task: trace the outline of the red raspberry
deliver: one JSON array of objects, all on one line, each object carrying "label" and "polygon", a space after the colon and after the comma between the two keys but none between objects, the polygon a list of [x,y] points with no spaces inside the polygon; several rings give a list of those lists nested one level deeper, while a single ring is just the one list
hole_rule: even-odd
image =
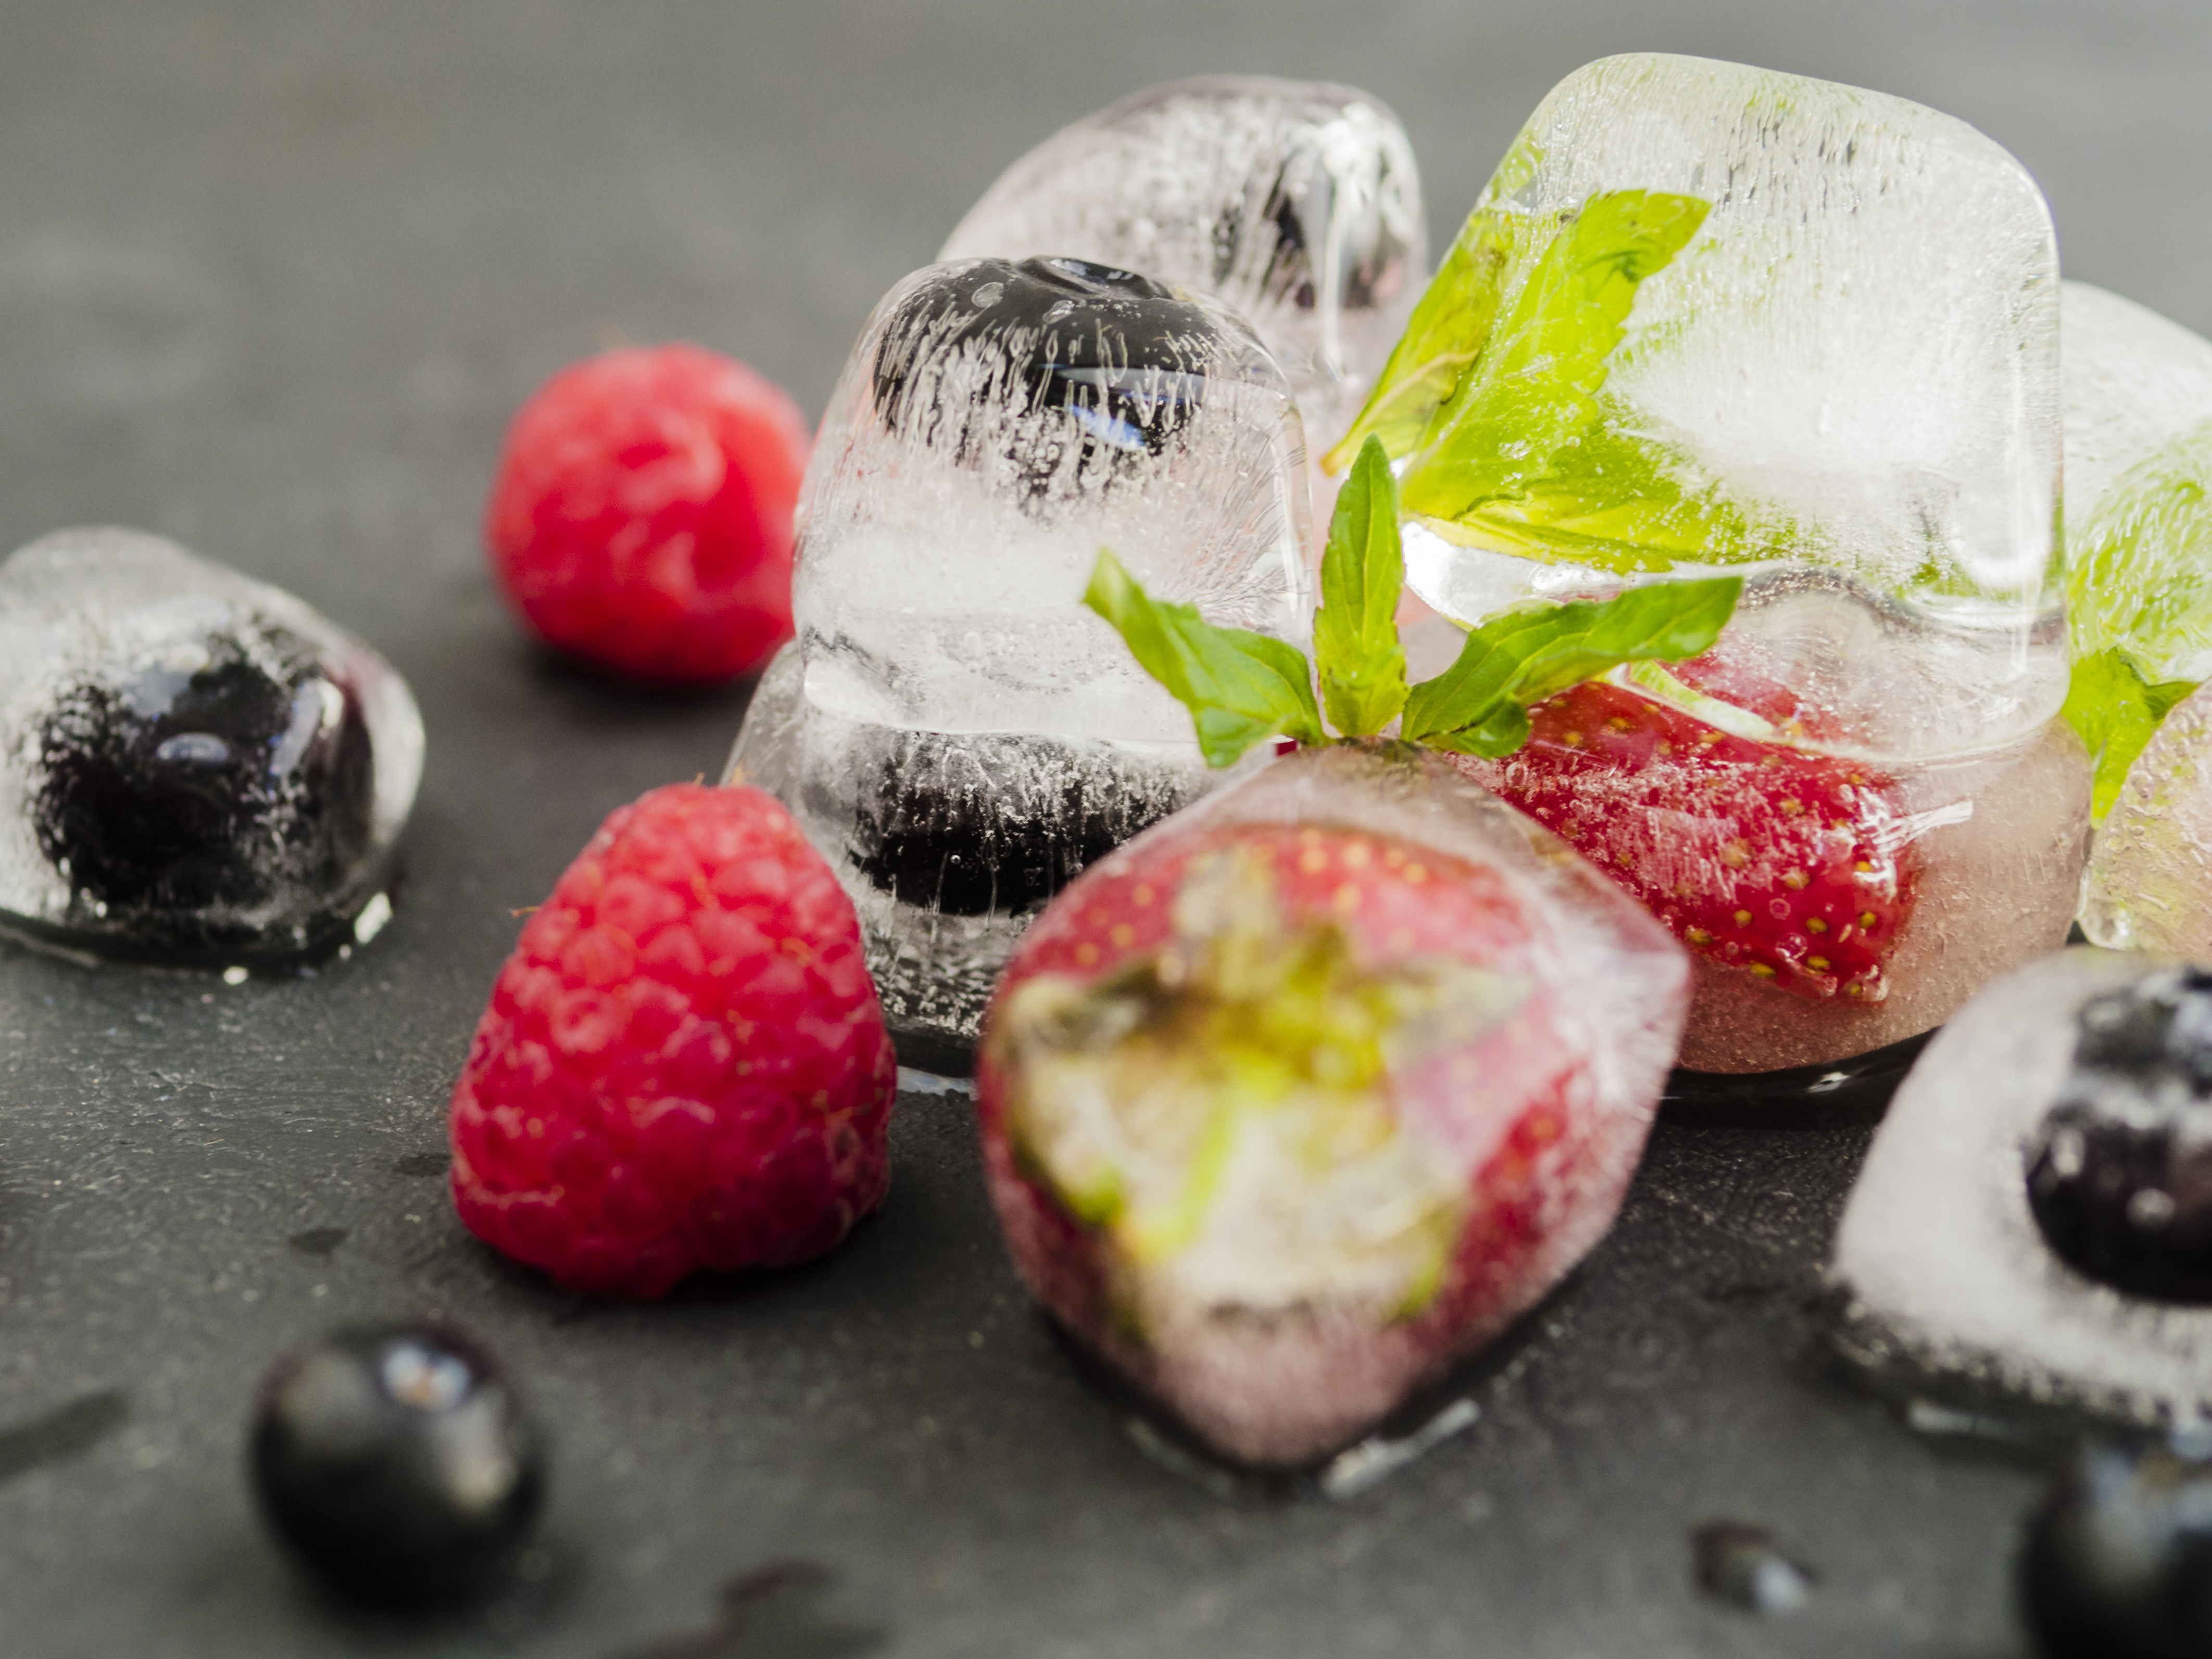
[{"label": "red raspberry", "polygon": [[461,1218],[480,1238],[576,1291],[659,1297],[690,1271],[792,1264],[826,1251],[883,1198],[888,1184],[886,1131],[896,1070],[850,902],[780,803],[757,789],[687,785],[660,788],[611,815],[528,924],[496,981],[452,1100],[453,1188]]},{"label": "red raspberry", "polygon": [[712,683],[760,669],[790,633],[793,514],[811,443],[805,421],[788,395],[744,365],[691,344],[612,351],[563,369],[521,408],[510,428],[488,509],[486,536],[496,574],[526,623],[552,645],[637,678],[669,683]]},{"label": "red raspberry", "polygon": [[[1562,692],[1531,710],[1532,737],[1525,748],[1500,761],[1455,757],[1454,763],[1567,841],[1631,892],[1696,954],[1801,996],[1878,1003],[1887,995],[1885,964],[1911,909],[1915,873],[1890,780],[1854,762],[1726,733],[1681,711],[1605,681],[1589,681]],[[1795,710],[1778,689],[1760,709],[1775,715]]]}]

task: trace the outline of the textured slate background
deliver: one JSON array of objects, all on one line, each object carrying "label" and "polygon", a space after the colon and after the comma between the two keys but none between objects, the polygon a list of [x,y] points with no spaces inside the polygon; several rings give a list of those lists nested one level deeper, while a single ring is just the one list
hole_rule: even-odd
[{"label": "textured slate background", "polygon": [[[504,416],[546,373],[608,340],[690,337],[752,360],[817,410],[864,313],[1010,159],[1064,121],[1155,79],[1229,68],[1350,80],[1389,99],[1413,131],[1442,242],[1528,107],[1578,62],[1636,47],[1719,55],[1880,87],[1958,112],[2016,150],[2051,192],[2069,267],[2212,331],[2212,131],[2202,117],[2212,12],[2200,5],[1609,3],[902,3],[846,0],[772,5],[22,0],[0,5],[0,547],[75,521],[143,524],[293,588],[377,642],[414,682],[432,741],[398,919],[373,949],[316,978],[240,986],[161,971],[87,971],[0,948],[0,1650],[27,1655],[631,1654],[709,1626],[726,1577],[793,1556],[840,1575],[814,1612],[788,1595],[744,1638],[666,1650],[820,1659],[878,1632],[896,1655],[1884,1655],[1992,1659],[2021,1651],[2006,1601],[2007,1558],[2033,1477],[1924,1443],[1822,1369],[1809,1295],[1865,1131],[1662,1127],[1620,1230],[1478,1395],[1478,1426],[1373,1493],[1346,1504],[1222,1502],[1147,1461],[1026,1305],[995,1242],[960,1103],[908,1098],[895,1133],[897,1182],[886,1211],[826,1264],[775,1279],[692,1289],[653,1309],[579,1304],[477,1249],[453,1222],[439,1183],[443,1097],[514,923],[613,805],[720,764],[745,692],[672,701],[625,695],[544,663],[516,640],[482,576],[474,526]],[[297,1581],[258,1534],[238,1472],[252,1382],[276,1352],[337,1319],[429,1309],[475,1326],[525,1376],[557,1442],[556,1488],[538,1581],[472,1615],[425,1625],[337,1607]],[[1822,1573],[1814,1607],[1784,1626],[1702,1602],[1689,1583],[1687,1527],[1719,1516],[1767,1524]]]}]

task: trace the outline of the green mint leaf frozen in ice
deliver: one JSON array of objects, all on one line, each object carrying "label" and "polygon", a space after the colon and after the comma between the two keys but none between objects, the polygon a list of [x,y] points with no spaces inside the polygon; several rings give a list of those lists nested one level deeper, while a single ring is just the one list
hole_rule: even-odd
[{"label": "green mint leaf frozen in ice", "polygon": [[1417,448],[1431,420],[1486,346],[1510,275],[1520,267],[1540,227],[1528,216],[1479,210],[1474,213],[1414,309],[1364,410],[1343,440],[1323,458],[1323,466],[1332,473],[1342,471],[1370,438],[1378,439],[1391,455],[1404,456]]},{"label": "green mint leaf frozen in ice", "polygon": [[1436,747],[1492,757],[1511,753],[1527,741],[1528,706],[1627,662],[1683,659],[1709,650],[1735,609],[1741,591],[1741,579],[1730,577],[1656,584],[1631,588],[1608,600],[1573,602],[1504,613],[1472,631],[1451,669],[1410,690],[1400,735]]},{"label": "green mint leaf frozen in ice", "polygon": [[2128,771],[2172,707],[2197,688],[2190,681],[2148,682],[2120,648],[2112,648],[2075,659],[2063,714],[2088,747],[2094,766],[2092,818],[2100,822],[2116,800]]},{"label": "green mint leaf frozen in ice", "polygon": [[1693,196],[1623,190],[1593,195],[1565,224],[1487,207],[1474,213],[1420,303],[1352,432],[1327,459],[1334,469],[1370,434],[1409,464],[1401,483],[1403,502],[1443,535],[1524,556],[1584,563],[1623,574],[1669,570],[1679,562],[1731,562],[1766,556],[1791,533],[1786,524],[1758,533],[1741,507],[1713,488],[1686,482],[1676,457],[1650,438],[1625,428],[1603,392],[1641,283],[1673,262],[1702,228],[1711,205]]},{"label": "green mint leaf frozen in ice", "polygon": [[1407,696],[1406,665],[1395,621],[1404,580],[1395,484],[1382,444],[1370,436],[1337,500],[1321,569],[1322,605],[1314,620],[1315,659],[1326,715],[1340,733],[1352,737],[1376,734],[1401,712]]},{"label": "green mint leaf frozen in ice", "polygon": [[1310,745],[1325,741],[1306,657],[1294,647],[1264,635],[1206,623],[1192,605],[1153,600],[1110,551],[1102,550],[1083,602],[1116,628],[1141,665],[1191,712],[1202,753],[1209,767],[1231,766],[1254,744],[1278,734]]},{"label": "green mint leaf frozen in ice", "polygon": [[2077,657],[2122,647],[2146,675],[2174,675],[2212,650],[2212,421],[2180,434],[2124,472],[2069,532],[2068,614],[2069,635]]}]

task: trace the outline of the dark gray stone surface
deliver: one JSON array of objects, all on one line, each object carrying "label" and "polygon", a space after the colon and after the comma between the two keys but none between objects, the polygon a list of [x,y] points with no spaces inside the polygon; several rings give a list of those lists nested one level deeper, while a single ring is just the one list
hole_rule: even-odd
[{"label": "dark gray stone surface", "polygon": [[[653,785],[718,767],[744,692],[672,701],[624,694],[546,664],[517,641],[482,575],[475,525],[504,416],[544,374],[607,339],[688,336],[750,359],[817,410],[865,312],[1010,159],[1064,120],[1158,78],[1229,68],[1337,77],[1382,94],[1409,123],[1444,238],[1524,113],[1561,73],[1607,51],[1668,47],[1876,85],[1962,114],[2017,150],[2052,195],[2069,268],[2212,330],[2212,130],[2203,118],[2212,14],[2201,5],[1601,3],[867,3],[772,5],[20,0],[0,5],[0,548],[68,522],[141,524],[293,588],[376,641],[414,682],[432,742],[398,919],[370,951],[314,978],[266,983],[71,966],[0,949],[0,1651],[19,1655],[628,1654],[714,1625],[725,1579],[794,1556],[841,1575],[811,1615],[802,1586],[753,1628],[668,1652],[799,1657],[846,1652],[872,1626],[897,1655],[1894,1656],[1988,1659],[2019,1653],[2005,1582],[2030,1474],[1942,1452],[1823,1371],[1810,1294],[1865,1131],[1662,1127],[1620,1229],[1506,1366],[1480,1386],[1480,1423],[1372,1493],[1346,1503],[1224,1503],[1151,1463],[1027,1307],[996,1243],[961,1103],[908,1098],[887,1210],[823,1265],[639,1308],[577,1303],[485,1255],[456,1225],[439,1182],[445,1094],[515,924],[609,809]],[[336,1607],[299,1583],[257,1530],[240,1474],[251,1386],[276,1352],[337,1320],[433,1309],[482,1332],[530,1385],[557,1446],[548,1551],[538,1583],[471,1617],[420,1625]],[[1689,1531],[1720,1517],[1764,1526],[1821,1577],[1810,1609],[1777,1625],[1697,1598]]]}]

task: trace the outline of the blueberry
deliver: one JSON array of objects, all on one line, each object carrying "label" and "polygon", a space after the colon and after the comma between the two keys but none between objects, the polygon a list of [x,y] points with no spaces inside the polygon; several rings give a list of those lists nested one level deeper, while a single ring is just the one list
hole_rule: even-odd
[{"label": "blueberry", "polygon": [[2212,1650],[2212,1465],[2167,1442],[2087,1446],[2072,1461],[2031,1522],[2019,1577],[2022,1601],[2040,1648],[2048,1659],[2192,1659]]},{"label": "blueberry", "polygon": [[2212,974],[2185,969],[2157,973],[2083,1005],[2071,1070],[2027,1152],[2028,1203],[2047,1243],[2058,1256],[2083,1274],[2129,1294],[2175,1302],[2212,1303]]},{"label": "blueberry", "polygon": [[1039,909],[1089,864],[1185,804],[1188,788],[1180,770],[1111,750],[1074,748],[1046,756],[1042,738],[969,737],[956,748],[917,733],[884,762],[860,796],[852,836],[854,863],[875,886],[904,903],[954,916],[1022,915]]},{"label": "blueberry", "polygon": [[369,851],[374,830],[374,757],[360,696],[301,637],[270,625],[245,638],[217,634],[125,681],[78,681],[60,691],[38,725],[40,779],[32,813],[40,852],[67,877],[76,902],[149,945],[220,945],[227,932],[252,933],[234,915],[283,902],[299,891],[336,896]]},{"label": "blueberry", "polygon": [[343,1589],[381,1599],[420,1601],[446,1599],[486,1587],[509,1561],[534,1522],[545,1489],[544,1461],[539,1436],[492,1357],[465,1335],[437,1324],[402,1324],[343,1330],[277,1363],[263,1382],[250,1445],[252,1478],[265,1517],[308,1565]]},{"label": "blueberry", "polygon": [[874,402],[886,425],[970,460],[997,413],[1063,412],[1066,422],[1005,431],[1000,438],[1034,491],[1042,492],[1073,455],[1077,476],[1113,477],[1127,464],[1161,453],[1203,404],[1206,368],[1222,355],[1224,337],[1212,313],[1147,276],[1071,258],[963,261],[910,290],[885,325],[872,370]]}]

